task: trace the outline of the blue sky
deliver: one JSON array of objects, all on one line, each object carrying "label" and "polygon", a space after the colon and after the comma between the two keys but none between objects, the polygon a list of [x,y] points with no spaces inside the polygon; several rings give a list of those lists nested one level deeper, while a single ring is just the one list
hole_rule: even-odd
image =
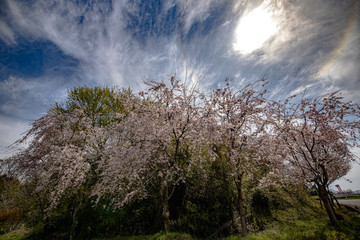
[{"label": "blue sky", "polygon": [[[92,1],[0,0],[0,157],[10,154],[6,147],[15,141],[28,128],[31,120],[40,117],[55,101],[62,102],[66,96],[67,89],[77,86],[111,86],[130,87],[136,92],[143,89],[143,78],[164,81],[174,74],[190,83],[198,82],[203,91],[219,86],[226,77],[234,77],[239,85],[265,77],[269,80],[269,97],[273,99],[283,99],[292,94],[305,91],[310,96],[317,96],[340,89],[346,99],[359,103],[360,89],[360,3],[355,0],[296,0],[292,1],[272,0],[184,0],[150,1],[146,0]],[[360,168],[357,164],[347,177],[353,182],[344,180],[338,181],[343,188],[360,189]]]}]

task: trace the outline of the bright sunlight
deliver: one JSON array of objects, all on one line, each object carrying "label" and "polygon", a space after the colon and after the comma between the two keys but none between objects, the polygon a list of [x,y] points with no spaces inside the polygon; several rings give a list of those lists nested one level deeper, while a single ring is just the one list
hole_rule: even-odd
[{"label": "bright sunlight", "polygon": [[233,47],[235,51],[237,51],[242,54],[248,54],[260,48],[269,38],[275,34],[277,29],[277,23],[272,19],[272,14],[262,5],[240,18],[238,25],[235,31],[235,39]]}]

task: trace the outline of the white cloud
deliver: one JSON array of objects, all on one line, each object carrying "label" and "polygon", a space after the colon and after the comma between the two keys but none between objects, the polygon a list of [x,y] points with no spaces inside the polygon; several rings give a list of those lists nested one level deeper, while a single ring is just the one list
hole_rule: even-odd
[{"label": "white cloud", "polygon": [[360,45],[360,36],[353,33],[351,38],[347,42],[337,56],[334,56],[334,58],[323,71],[318,78],[326,81],[328,85],[335,85],[340,89],[345,87],[347,91],[348,90],[357,89],[360,83],[360,73],[359,62],[358,62],[360,54],[359,43]]},{"label": "white cloud", "polygon": [[[189,42],[182,42],[180,32],[187,34],[193,24],[206,22],[217,7],[224,2],[215,0],[207,1],[166,1],[158,18],[162,20],[170,8],[177,3],[181,12],[176,21],[182,23],[183,29],[178,29],[169,36],[147,35],[143,42],[138,42],[126,28],[128,23],[124,12],[130,12],[142,20],[141,11],[136,4],[129,4],[125,1],[114,1],[111,12],[105,2],[97,2],[89,8],[85,5],[64,1],[46,1],[40,0],[31,5],[18,1],[8,1],[13,26],[18,26],[14,31],[33,38],[44,39],[53,42],[66,54],[78,59],[80,64],[75,77],[92,84],[129,86],[135,89],[141,88],[143,77],[159,80],[163,80],[176,73],[185,76],[186,71],[196,73],[197,78],[204,78],[208,87],[227,77],[238,75],[251,81],[265,76],[274,82],[272,95],[276,95],[275,91],[287,94],[316,84],[313,77],[326,60],[339,39],[339,34],[346,23],[343,16],[347,6],[333,3],[296,1],[292,2],[267,0],[262,2],[245,1],[240,3],[235,1],[224,22],[205,35],[195,35]],[[259,6],[266,6],[266,10],[271,14],[278,25],[279,31],[260,49],[247,57],[237,55],[232,53],[233,36],[239,17]],[[358,53],[349,51],[352,55],[338,58],[339,64],[334,64],[333,71],[329,73],[328,81],[342,79],[342,74],[348,76],[358,74],[356,63],[359,58]],[[355,41],[358,34],[354,33]],[[78,23],[82,18],[82,24]],[[74,82],[68,85],[73,86]]]},{"label": "white cloud", "polygon": [[37,89],[35,88],[39,87],[37,83],[35,82],[25,81],[24,79],[12,76],[11,76],[6,80],[0,82],[0,94],[2,95],[6,95],[11,99],[16,99],[22,96],[22,92]]},{"label": "white cloud", "polygon": [[305,92],[308,89],[314,86],[315,84],[316,83],[313,83],[309,84],[305,86],[301,86],[293,90],[289,93],[289,96],[294,95],[300,94]]},{"label": "white cloud", "polygon": [[10,44],[14,44],[16,43],[14,34],[13,32],[7,24],[0,20],[0,39],[2,39],[5,43]]},{"label": "white cloud", "polygon": [[185,1],[185,2],[182,8],[183,13],[185,17],[184,18],[184,32],[186,35],[189,31],[192,25],[196,22],[202,22],[208,18],[210,13],[209,11],[214,4],[215,3],[219,2],[220,1],[212,0],[207,0],[205,1]]},{"label": "white cloud", "polygon": [[[202,58],[208,53],[206,49],[208,43],[212,44],[215,51],[226,42],[219,38],[218,44],[213,44],[214,38],[206,37],[207,41],[195,37],[189,45],[182,44],[178,31],[169,36],[162,37],[156,36],[149,36],[145,39],[145,43],[139,43],[126,28],[127,21],[124,16],[125,10],[136,15],[142,14],[133,5],[122,1],[116,1],[109,12],[106,3],[98,2],[88,9],[84,6],[62,1],[41,1],[35,1],[33,5],[14,1],[8,1],[12,21],[17,28],[16,31],[26,36],[30,36],[34,39],[41,39],[48,40],[54,43],[66,54],[78,59],[80,63],[79,75],[86,81],[103,85],[107,84],[133,87],[138,89],[143,77],[156,78],[176,73],[185,72],[190,64],[192,69],[199,68],[196,72],[203,72],[204,68],[208,73],[215,70],[206,66],[209,60],[216,62],[216,58],[206,59]],[[195,22],[201,22],[207,19],[212,9],[222,2],[213,0],[214,1],[190,1],[181,3],[181,18],[176,21],[184,21],[183,29],[186,33]],[[173,6],[174,2],[168,2],[163,9],[161,14],[165,15],[167,10]],[[198,49],[191,49],[199,44],[203,46]],[[80,17],[84,21],[79,25]],[[200,54],[194,58],[193,53]],[[199,64],[198,60],[205,62]]]},{"label": "white cloud", "polygon": [[59,89],[59,85],[63,84],[63,79],[59,79],[54,76],[53,81],[48,81],[48,78],[29,78],[27,79],[10,76],[7,80],[0,82],[0,95],[1,99],[0,104],[0,116],[7,116],[16,119],[16,117],[20,121],[28,121],[39,117],[46,112],[46,108],[50,107],[56,101],[63,101],[67,86],[63,86]]},{"label": "white cloud", "polygon": [[226,12],[220,22],[211,26],[209,32],[196,34],[185,41],[180,38],[188,34],[194,23],[205,24],[212,14],[225,1],[219,0],[166,1],[158,19],[163,19],[174,4],[178,4],[179,10],[173,32],[168,35],[147,34],[143,41],[138,41],[127,27],[126,11],[141,19],[141,10],[126,1],[113,1],[111,12],[105,2],[97,1],[90,7],[69,1],[48,1],[44,0],[30,1],[22,1],[8,0],[7,22],[0,22],[0,38],[7,44],[14,44],[20,38],[32,41],[51,41],[64,53],[78,60],[79,64],[71,76],[56,74],[50,70],[37,78],[26,78],[12,77],[0,83],[0,96],[5,100],[0,103],[0,109],[4,112],[0,117],[0,145],[5,146],[17,139],[26,127],[27,123],[16,119],[27,119],[40,116],[55,101],[62,101],[66,96],[66,88],[78,85],[118,85],[122,87],[130,86],[135,92],[143,87],[141,80],[145,77],[153,80],[166,81],[172,74],[191,83],[200,82],[202,88],[207,89],[218,86],[227,77],[235,77],[238,85],[256,80],[264,76],[269,78],[271,87],[269,91],[273,98],[287,97],[291,93],[298,93],[307,88],[314,95],[332,90],[346,90],[359,102],[359,24],[355,25],[346,47],[320,79],[313,79],[317,72],[327,61],[341,39],[346,24],[349,5],[349,1],[313,1],[309,0],[281,1],[266,1],[267,6],[266,10],[271,13],[278,26],[279,31],[262,46],[247,57],[240,56],[233,51],[233,37],[239,18],[245,13],[261,5],[264,1],[233,1],[233,8]]},{"label": "white cloud", "polygon": [[14,151],[14,149],[10,148],[10,144],[11,146],[15,141],[19,140],[21,136],[28,128],[29,127],[27,122],[18,121],[17,119],[4,117],[5,116],[0,116],[0,137],[1,135],[0,142],[0,159],[3,158],[9,157]]}]

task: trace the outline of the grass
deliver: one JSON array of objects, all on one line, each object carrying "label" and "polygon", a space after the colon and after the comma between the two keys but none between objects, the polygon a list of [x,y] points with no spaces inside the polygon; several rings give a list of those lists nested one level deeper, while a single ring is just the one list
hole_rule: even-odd
[{"label": "grass", "polygon": [[336,199],[340,200],[353,199],[360,199],[360,196],[351,196],[346,198],[344,197],[337,197]]},{"label": "grass", "polygon": [[161,232],[153,235],[149,235],[131,236],[119,236],[112,238],[105,238],[95,239],[98,240],[195,240],[195,238],[191,237],[191,235],[183,233],[167,232]]},{"label": "grass", "polygon": [[[337,211],[345,218],[335,226],[330,225],[328,219],[324,216],[316,219],[308,220],[296,220],[287,222],[275,221],[268,225],[266,230],[243,237],[237,236],[230,236],[222,240],[298,240],[296,239],[303,240],[318,239],[323,240],[327,239],[332,240],[338,239],[345,240],[351,240],[360,239],[359,232],[360,234],[360,216],[358,213],[350,212],[347,210],[342,208]],[[152,235],[128,236],[118,236],[111,238],[99,238],[95,240],[195,240],[191,235],[183,233],[177,233],[171,232],[169,233],[162,232]],[[30,234],[31,230],[26,228],[22,228],[0,236],[0,240],[25,240]]]},{"label": "grass", "polygon": [[[253,233],[245,237],[235,236],[231,236],[222,240],[277,240],[305,240],[310,239],[331,240],[335,239],[350,240],[360,239],[360,217],[359,213],[350,211],[342,207],[337,209],[337,213],[344,217],[335,227],[330,224],[327,216],[319,207],[315,208],[307,208],[289,207],[285,209],[273,212],[272,219],[265,225],[265,230],[255,233]],[[190,235],[185,233],[165,232],[161,232],[153,235],[129,236],[119,236],[108,238],[99,238],[95,240],[196,240]],[[22,228],[0,236],[0,240],[23,240],[30,239],[32,234],[36,233],[36,229]],[[320,213],[316,209],[320,209]]]},{"label": "grass", "polygon": [[343,216],[345,220],[341,220],[336,226],[332,226],[329,222],[327,216],[309,220],[295,220],[286,222],[280,221],[276,221],[267,226],[267,229],[258,233],[252,234],[242,238],[239,236],[231,236],[222,240],[274,240],[311,240],[309,239],[334,240],[338,239],[345,240],[353,240],[360,239],[360,214],[344,209],[346,208],[341,208],[337,209],[337,213]]},{"label": "grass", "polygon": [[233,236],[225,239],[228,240],[236,240],[240,239],[249,240],[268,240],[277,239],[281,240],[294,239],[318,239],[316,232],[319,228],[322,228],[326,226],[326,221],[320,220],[298,220],[289,225],[283,224],[272,224],[268,229],[261,232],[249,235],[243,238],[239,236]]},{"label": "grass", "polygon": [[[183,233],[165,232],[161,232],[153,235],[149,235],[127,236],[118,236],[110,238],[98,238],[95,240],[196,240],[191,235]],[[23,228],[16,230],[3,235],[0,235],[0,240],[26,240],[31,234],[31,229]]]},{"label": "grass", "polygon": [[[335,198],[339,200],[350,199],[360,199],[360,196],[350,196],[348,197],[337,197]],[[310,197],[313,198],[311,199],[319,200],[319,196],[315,195]]]},{"label": "grass", "polygon": [[28,228],[21,228],[10,232],[3,235],[0,235],[0,240],[20,240],[24,239],[30,235],[32,231],[32,230]]}]

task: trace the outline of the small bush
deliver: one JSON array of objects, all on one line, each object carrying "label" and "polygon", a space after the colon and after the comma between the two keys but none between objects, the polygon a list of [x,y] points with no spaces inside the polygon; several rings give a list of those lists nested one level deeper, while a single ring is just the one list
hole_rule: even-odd
[{"label": "small bush", "polygon": [[254,213],[258,216],[271,216],[269,201],[269,198],[263,193],[259,190],[256,190],[253,195],[252,198],[251,208]]}]

